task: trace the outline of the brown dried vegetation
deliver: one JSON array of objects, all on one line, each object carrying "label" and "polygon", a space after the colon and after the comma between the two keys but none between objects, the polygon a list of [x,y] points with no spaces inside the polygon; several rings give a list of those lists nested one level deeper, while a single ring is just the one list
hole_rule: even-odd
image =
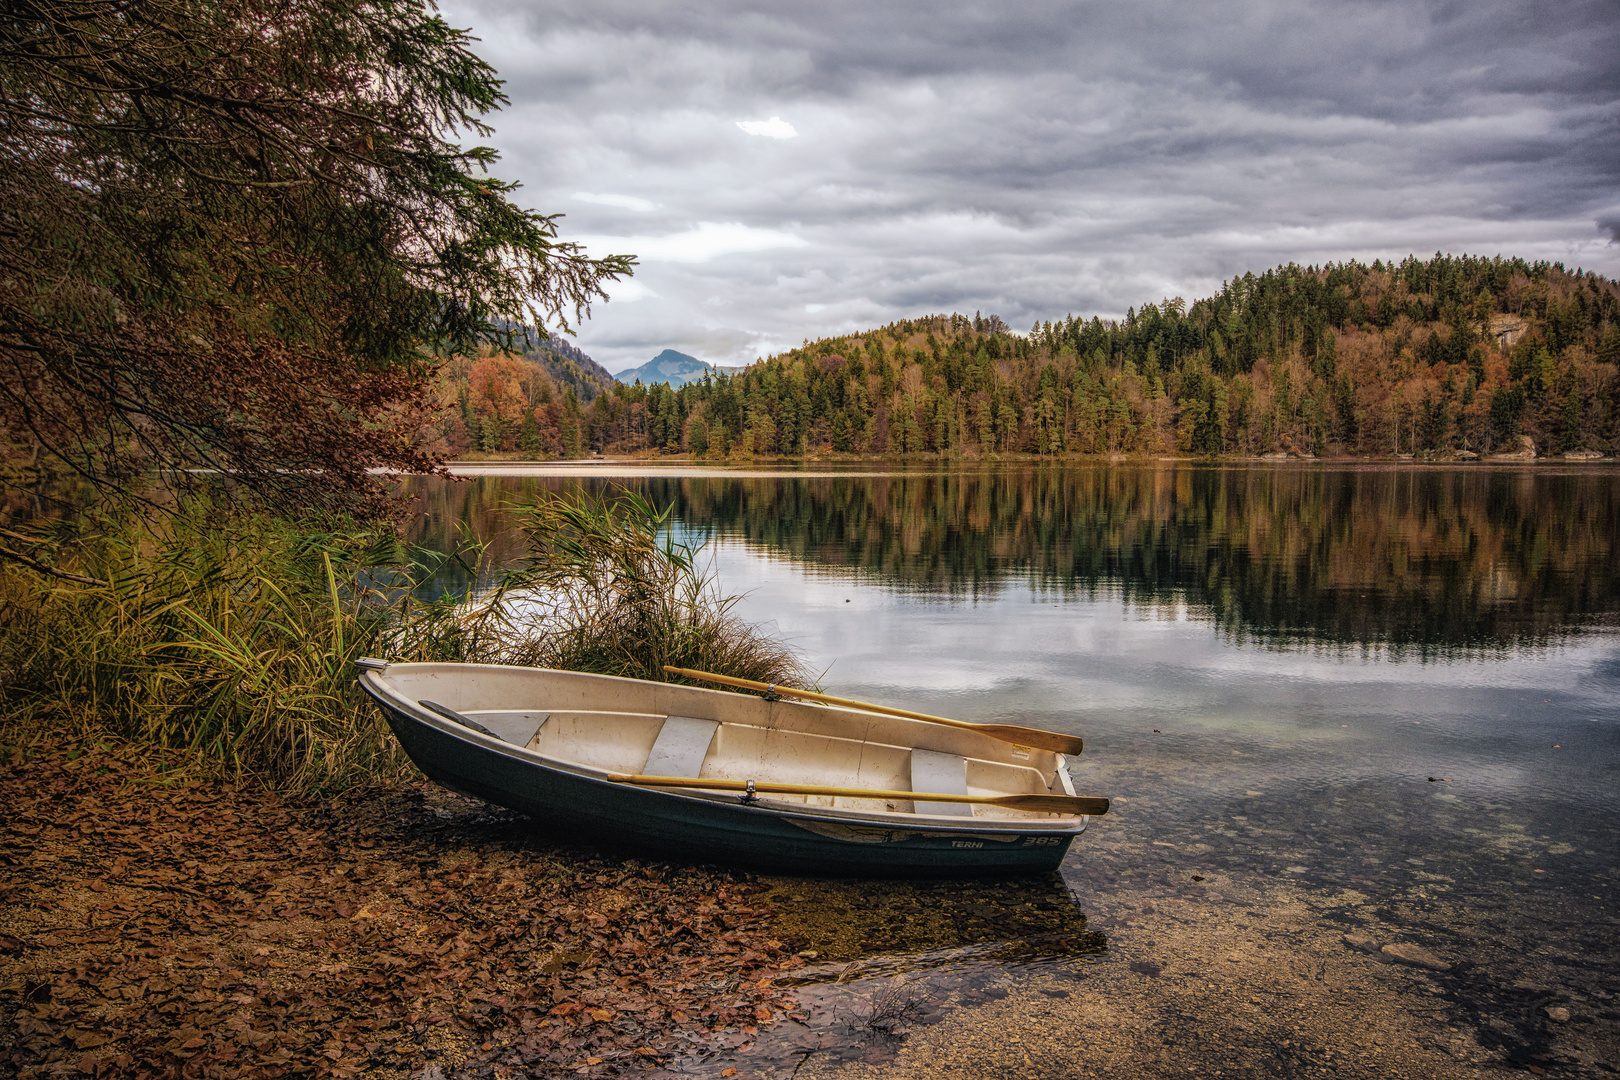
[{"label": "brown dried vegetation", "polygon": [[711,1038],[745,1039],[793,1003],[770,980],[803,962],[770,937],[759,884],[739,875],[564,851],[535,838],[521,819],[431,788],[356,791],[334,800],[306,803],[194,783],[154,784],[151,759],[138,760],[127,748],[82,744],[30,759],[14,748],[0,772],[0,867],[0,1076],[83,1075],[228,1077],[399,1075],[433,1061],[474,1077],[511,1065],[541,1076],[565,1069],[606,1075],[698,1050]]}]

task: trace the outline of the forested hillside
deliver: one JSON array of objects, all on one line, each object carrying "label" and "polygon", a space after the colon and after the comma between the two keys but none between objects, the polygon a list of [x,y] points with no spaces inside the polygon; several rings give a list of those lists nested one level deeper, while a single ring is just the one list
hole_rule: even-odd
[{"label": "forested hillside", "polygon": [[564,340],[553,337],[543,343],[525,352],[522,357],[542,365],[554,383],[566,389],[571,387],[581,402],[588,404],[617,381],[614,376],[580,349]]},{"label": "forested hillside", "polygon": [[[1616,363],[1620,360],[1620,284],[1554,264],[1438,255],[1426,261],[1281,268],[1231,281],[1215,296],[1188,304],[1179,297],[1130,311],[1122,322],[1069,318],[1016,335],[996,317],[933,316],[821,341],[764,360],[733,376],[720,376],[678,389],[616,385],[577,414],[581,446],[612,452],[650,451],[718,456],[826,454],[1090,454],[1137,453],[1469,456],[1521,451],[1527,437],[1538,453],[1612,453],[1618,448]],[[572,453],[561,424],[576,422],[552,401],[530,397],[542,437]],[[553,410],[560,416],[555,440],[544,431]],[[506,443],[523,450],[520,429]]]},{"label": "forested hillside", "polygon": [[516,451],[535,459],[582,456],[589,448],[584,408],[616,384],[613,376],[577,347],[553,337],[521,353],[482,351],[474,357],[452,357],[441,370],[436,390],[440,419],[426,435],[432,451],[454,457],[477,451],[491,453]]}]

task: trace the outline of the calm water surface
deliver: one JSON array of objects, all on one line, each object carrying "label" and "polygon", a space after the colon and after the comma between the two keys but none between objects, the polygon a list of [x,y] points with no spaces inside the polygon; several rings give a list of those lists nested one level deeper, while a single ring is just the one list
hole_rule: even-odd
[{"label": "calm water surface", "polygon": [[[510,475],[457,482],[419,481],[418,537],[443,546],[459,529],[494,539],[499,557],[515,558],[497,507],[544,490],[626,484],[674,506],[679,530],[703,538],[723,589],[747,594],[738,610],[792,642],[829,692],[972,720],[1036,725],[1084,735],[1076,788],[1114,799],[1114,809],[1073,846],[1059,884],[1037,886],[1032,911],[1059,895],[1077,902],[1093,932],[1072,940],[1067,961],[1107,953],[1106,926],[1151,895],[1188,894],[1219,903],[1221,888],[1285,879],[1321,897],[1348,920],[1397,921],[1450,957],[1469,957],[1485,946],[1538,958],[1535,992],[1603,1003],[1620,991],[1620,924],[1615,915],[1620,785],[1620,473],[1611,467],[1490,469],[1192,467],[1184,466],[716,475]],[[1019,963],[982,950],[1025,931],[986,926],[907,938],[908,919],[876,906],[869,931],[806,932],[826,953],[905,959],[1005,977]],[[1494,1000],[1526,972],[1460,963],[1455,993]],[[814,908],[859,909],[808,887],[783,894]]]}]

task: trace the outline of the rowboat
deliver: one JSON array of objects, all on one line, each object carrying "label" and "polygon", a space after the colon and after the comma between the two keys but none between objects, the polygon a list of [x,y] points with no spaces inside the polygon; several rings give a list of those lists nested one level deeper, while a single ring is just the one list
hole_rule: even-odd
[{"label": "rowboat", "polygon": [[710,688],[537,668],[459,663],[393,663],[365,658],[358,683],[378,704],[407,755],[429,778],[448,788],[525,814],[549,832],[681,857],[804,873],[883,876],[923,874],[1011,874],[1052,869],[1107,800],[1076,797],[1066,754],[1029,743],[1043,742],[1078,750],[1079,739],[1026,729],[970,724],[895,710],[786,700],[801,691],[773,688],[763,697]]}]

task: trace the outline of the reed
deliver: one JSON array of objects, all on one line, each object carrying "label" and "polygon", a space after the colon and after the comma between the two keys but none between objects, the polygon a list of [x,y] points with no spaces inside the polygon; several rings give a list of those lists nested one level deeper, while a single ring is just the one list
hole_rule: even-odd
[{"label": "reed", "polygon": [[764,682],[793,685],[804,681],[805,673],[795,651],[735,614],[741,596],[722,593],[713,575],[699,565],[701,546],[675,540],[670,525],[671,507],[660,510],[634,490],[622,489],[610,497],[546,495],[529,505],[516,508],[517,522],[528,542],[529,559],[503,583],[508,595],[520,596],[531,627],[537,623],[544,632],[523,634],[506,657],[510,662],[663,681],[665,665],[700,668]]},{"label": "reed", "polygon": [[8,742],[105,732],[156,749],[178,751],[193,770],[310,788],[401,776],[407,765],[352,693],[352,661],[387,631],[389,613],[365,602],[353,584],[356,566],[380,565],[399,553],[387,535],[314,533],[259,517],[223,525],[199,505],[162,522],[98,522],[76,547],[74,569],[98,582],[68,582],[9,567],[0,572],[0,714]]},{"label": "reed", "polygon": [[100,522],[86,529],[64,564],[91,581],[69,581],[0,563],[0,742],[15,744],[110,735],[150,748],[193,773],[307,791],[402,780],[413,772],[376,710],[356,689],[353,661],[364,654],[407,660],[524,663],[661,679],[664,662],[786,683],[800,674],[792,653],[734,616],[735,597],[724,597],[696,567],[694,550],[657,536],[668,519],[636,496],[610,502],[556,499],[514,511],[534,553],[526,565],[500,575],[491,586],[431,597],[422,589],[452,558],[475,568],[483,553],[475,543],[447,555],[411,550],[386,530],[315,531],[272,518],[222,520],[207,504],[191,504],[163,523]]}]

